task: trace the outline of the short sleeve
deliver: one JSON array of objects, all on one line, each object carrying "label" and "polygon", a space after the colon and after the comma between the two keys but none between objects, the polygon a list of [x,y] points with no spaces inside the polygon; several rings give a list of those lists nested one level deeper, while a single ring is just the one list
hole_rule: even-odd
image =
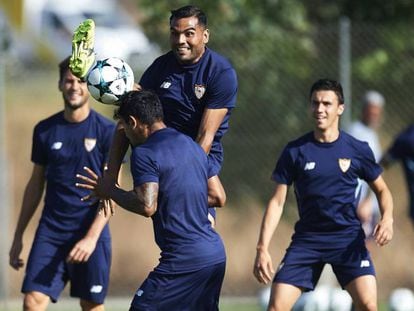
[{"label": "short sleeve", "polygon": [[382,172],[383,171],[381,167],[376,161],[373,152],[369,146],[368,143],[364,142],[361,145],[360,152],[361,156],[360,163],[360,178],[368,182],[375,181],[373,180],[377,179]]},{"label": "short sleeve", "polygon": [[271,179],[276,182],[280,184],[282,184],[291,185],[295,178],[293,177],[295,176],[294,161],[289,148],[287,146],[283,151],[281,155],[276,164],[276,166],[272,174]]},{"label": "short sleeve", "polygon": [[153,73],[158,71],[154,70],[155,66],[155,62],[147,68],[141,77],[141,78],[139,82],[140,86],[144,89],[149,89],[154,90],[156,89],[155,84],[154,86],[156,80]]},{"label": "short sleeve", "polygon": [[33,163],[41,165],[46,166],[48,160],[46,150],[44,146],[44,142],[42,140],[41,134],[41,130],[39,125],[37,125],[34,129],[33,133],[32,142],[32,147],[31,160]]},{"label": "short sleeve", "polygon": [[131,171],[133,178],[134,187],[137,187],[145,183],[150,182],[154,182],[159,183],[159,168],[155,159],[155,158],[150,150],[140,147],[136,147],[132,149],[131,158]]},{"label": "short sleeve", "polygon": [[233,68],[229,68],[221,72],[216,75],[209,84],[208,89],[208,101],[205,106],[209,109],[213,109],[228,108],[230,109],[235,107],[238,85],[236,73]]}]

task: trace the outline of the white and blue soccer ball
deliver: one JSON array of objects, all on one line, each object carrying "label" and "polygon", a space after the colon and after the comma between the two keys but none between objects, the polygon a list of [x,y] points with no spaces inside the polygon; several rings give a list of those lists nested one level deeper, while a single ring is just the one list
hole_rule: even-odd
[{"label": "white and blue soccer ball", "polygon": [[132,69],[126,62],[119,58],[112,57],[101,60],[98,60],[91,70],[89,72],[86,80],[88,89],[92,97],[103,104],[117,104],[117,103],[122,95],[132,90],[134,85],[134,75]]}]

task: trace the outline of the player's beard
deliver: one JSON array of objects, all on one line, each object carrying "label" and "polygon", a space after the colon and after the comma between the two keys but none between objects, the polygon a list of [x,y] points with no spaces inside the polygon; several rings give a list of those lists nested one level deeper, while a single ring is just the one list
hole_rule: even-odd
[{"label": "player's beard", "polygon": [[65,108],[69,109],[73,111],[77,110],[78,109],[83,107],[87,102],[87,100],[75,101],[70,101],[66,99],[64,99]]},{"label": "player's beard", "polygon": [[76,102],[72,102],[65,100],[65,107],[73,111],[74,111],[85,106],[86,102],[87,101]]}]

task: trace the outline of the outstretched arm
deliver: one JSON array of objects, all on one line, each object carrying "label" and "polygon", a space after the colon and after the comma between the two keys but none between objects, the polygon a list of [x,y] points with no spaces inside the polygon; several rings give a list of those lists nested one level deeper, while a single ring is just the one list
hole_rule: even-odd
[{"label": "outstretched arm", "polygon": [[112,186],[109,192],[108,192],[103,188],[102,181],[93,171],[86,167],[84,168],[88,176],[80,175],[76,176],[84,182],[82,183],[77,183],[76,186],[86,189],[91,190],[91,194],[81,199],[83,200],[87,200],[95,198],[102,199],[112,199],[121,207],[134,213],[147,217],[151,216],[157,211],[158,188],[158,183],[152,182],[145,183],[130,191],[123,190],[115,185]]},{"label": "outstretched arm", "polygon": [[271,282],[274,270],[269,250],[269,245],[272,237],[280,220],[288,191],[288,186],[284,184],[276,184],[275,191],[268,204],[262,221],[259,237],[256,249],[257,253],[254,265],[253,272],[257,280],[261,283],[267,284],[267,283]]},{"label": "outstretched arm", "polygon": [[378,178],[370,183],[369,184],[371,188],[374,192],[376,196],[379,203],[379,207],[381,212],[381,218],[377,225],[375,226],[373,235],[374,235],[376,243],[380,246],[383,246],[390,242],[393,236],[393,201],[391,193],[381,175]]},{"label": "outstretched arm", "polygon": [[12,267],[17,270],[24,266],[24,261],[19,257],[23,247],[22,241],[24,232],[29,222],[36,210],[40,202],[43,193],[45,181],[45,167],[40,165],[35,164],[33,168],[32,174],[26,186],[23,198],[23,201],[11,248],[9,254],[9,262]]}]

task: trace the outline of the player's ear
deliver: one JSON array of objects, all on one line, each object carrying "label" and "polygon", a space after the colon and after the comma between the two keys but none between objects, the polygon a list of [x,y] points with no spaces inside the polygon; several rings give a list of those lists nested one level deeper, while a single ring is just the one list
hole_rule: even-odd
[{"label": "player's ear", "polygon": [[63,80],[59,79],[58,84],[58,90],[62,92],[62,81]]},{"label": "player's ear", "polygon": [[338,111],[338,115],[342,115],[345,109],[345,104],[343,103],[344,104],[339,104]]},{"label": "player's ear", "polygon": [[206,28],[203,33],[203,43],[206,44],[208,43],[209,39],[209,30],[210,29]]},{"label": "player's ear", "polygon": [[130,124],[132,128],[136,128],[138,125],[137,119],[133,116],[129,115],[131,116],[128,116],[128,123]]}]

